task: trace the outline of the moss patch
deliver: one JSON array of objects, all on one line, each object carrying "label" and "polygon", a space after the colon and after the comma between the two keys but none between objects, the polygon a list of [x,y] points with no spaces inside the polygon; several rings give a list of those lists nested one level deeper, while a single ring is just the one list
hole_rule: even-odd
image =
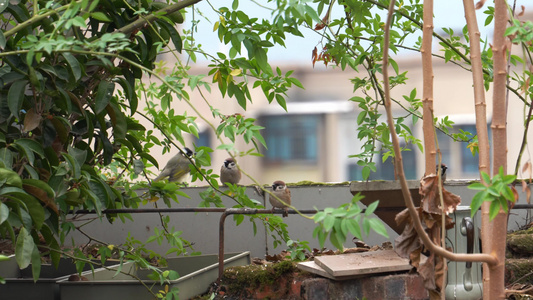
[{"label": "moss patch", "polygon": [[290,261],[280,261],[282,262],[264,265],[255,265],[231,267],[225,270],[222,279],[222,285],[226,287],[227,296],[235,297],[239,299],[256,298],[261,294],[261,298],[265,297],[270,298],[285,298],[289,294],[292,281],[297,277],[301,278],[314,276],[312,274],[299,270],[294,262]]},{"label": "moss patch", "polygon": [[533,284],[533,272],[530,270],[533,270],[533,258],[528,258],[526,259],[506,259],[505,281],[507,285],[518,283],[527,284]]},{"label": "moss patch", "polygon": [[281,277],[288,273],[291,273],[297,270],[296,266],[290,261],[283,261],[279,263],[268,265],[259,265],[239,266],[226,269],[222,280],[223,284],[227,285],[230,291],[236,291],[240,290],[244,287],[257,288],[263,285],[270,285],[277,281]]},{"label": "moss patch", "polygon": [[507,235],[507,257],[518,258],[523,258],[531,256],[533,252],[533,227],[523,230],[516,231]]}]

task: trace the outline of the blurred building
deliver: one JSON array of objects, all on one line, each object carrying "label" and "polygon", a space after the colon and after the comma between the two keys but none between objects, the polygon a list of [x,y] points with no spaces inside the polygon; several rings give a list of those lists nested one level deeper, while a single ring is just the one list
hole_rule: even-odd
[{"label": "blurred building", "polygon": [[[260,183],[269,184],[276,180],[283,180],[287,182],[309,181],[322,182],[339,182],[363,179],[356,159],[348,156],[360,153],[362,143],[357,139],[358,134],[356,120],[360,110],[350,98],[356,95],[363,96],[358,92],[354,93],[351,79],[358,75],[352,71],[343,71],[339,68],[325,67],[317,64],[313,69],[310,58],[308,64],[279,66],[284,70],[294,70],[293,75],[301,81],[305,89],[293,88],[288,93],[287,113],[276,103],[269,104],[259,87],[252,90],[253,103],[248,103],[248,111],[243,111],[234,99],[222,98],[214,85],[211,94],[203,93],[210,105],[227,115],[238,113],[257,120],[257,124],[266,127],[262,132],[269,148],[263,151],[264,157],[250,156],[238,158],[238,164]],[[434,61],[434,111],[437,118],[448,116],[455,124],[453,131],[463,130],[475,134],[474,102],[471,73],[451,63],[446,64],[437,57]],[[444,161],[449,167],[448,179],[459,179],[478,178],[478,157],[472,155],[466,143],[457,143],[439,132],[438,138]],[[511,93],[509,104],[509,122],[508,126],[509,170],[514,169],[523,134],[524,110],[523,103]],[[395,87],[391,96],[399,102],[415,88],[419,99],[422,95],[422,72],[420,55],[395,57],[401,71],[408,71],[409,84]],[[424,170],[424,155],[415,146],[411,151],[403,152],[405,173],[411,179],[421,178]],[[376,154],[377,172],[371,174],[370,179],[394,180],[394,172],[390,158],[385,162]],[[201,129],[200,139],[189,139],[190,143],[209,146],[214,149],[220,144],[209,126],[199,121]],[[211,117],[208,105],[197,92],[191,92],[191,100],[207,118]],[[217,173],[228,154],[224,151],[216,149],[212,156],[213,168]],[[174,105],[177,111],[187,111],[188,115],[193,114],[184,102],[176,101]],[[421,122],[411,125],[414,135],[422,140]],[[395,118],[409,114],[397,104],[393,105]],[[245,152],[253,147],[240,140],[236,144],[239,151]],[[491,91],[486,93],[488,120],[491,120]],[[207,67],[197,67],[192,71],[200,74],[207,74]],[[164,163],[173,155],[167,154],[159,160]],[[243,177],[242,184],[252,183],[249,179]],[[220,120],[212,120],[216,127]],[[380,151],[380,144],[375,148]],[[528,156],[521,163],[528,161]]]}]

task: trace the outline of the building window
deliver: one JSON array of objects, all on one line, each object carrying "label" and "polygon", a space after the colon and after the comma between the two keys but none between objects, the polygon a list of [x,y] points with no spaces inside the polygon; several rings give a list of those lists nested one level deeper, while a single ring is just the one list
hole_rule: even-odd
[{"label": "building window", "polygon": [[[374,160],[376,164],[376,172],[371,172],[368,180],[395,180],[394,170],[394,166],[392,161],[394,158],[390,157],[384,162],[382,162],[383,153],[380,153],[380,155],[376,156]],[[407,180],[413,180],[417,179],[416,168],[416,155],[411,143],[408,148],[412,151],[402,151],[402,156],[404,168],[404,173]],[[350,181],[363,181],[362,172],[363,168],[355,163],[348,164],[348,176]]]},{"label": "building window", "polygon": [[211,147],[211,134],[210,130],[203,130],[198,132],[198,138],[195,139],[194,143],[196,147]]},{"label": "building window", "polygon": [[[474,157],[471,151],[468,147],[468,143],[464,142],[455,142],[443,133],[437,130],[437,137],[439,142],[439,146],[442,154],[442,162],[448,165],[449,169],[449,173],[448,178],[453,178],[457,179],[464,178],[468,178],[474,176],[478,177],[479,167],[479,157],[477,153]],[[471,133],[471,137],[477,135],[477,132],[475,124],[459,124],[454,126],[450,133],[459,133],[460,130]],[[489,126],[488,131],[489,138],[491,135],[491,130]]]},{"label": "building window", "polygon": [[308,115],[271,115],[262,117],[261,122],[265,127],[263,134],[268,148],[264,152],[265,157],[268,162],[299,161],[312,162],[317,162],[319,145],[318,144],[318,130],[321,120],[321,116],[316,114]]}]

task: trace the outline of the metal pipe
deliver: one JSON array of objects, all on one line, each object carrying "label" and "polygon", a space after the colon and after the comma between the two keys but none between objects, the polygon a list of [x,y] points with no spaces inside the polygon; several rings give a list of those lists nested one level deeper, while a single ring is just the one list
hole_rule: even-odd
[{"label": "metal pipe", "polygon": [[[140,213],[170,213],[193,212],[218,212],[223,213],[227,208],[201,208],[195,207],[197,208],[133,208],[111,209],[107,209],[100,212],[104,214],[127,213],[133,213],[131,214]],[[94,210],[78,210],[74,211],[69,211],[69,214],[94,214],[98,213]]]}]

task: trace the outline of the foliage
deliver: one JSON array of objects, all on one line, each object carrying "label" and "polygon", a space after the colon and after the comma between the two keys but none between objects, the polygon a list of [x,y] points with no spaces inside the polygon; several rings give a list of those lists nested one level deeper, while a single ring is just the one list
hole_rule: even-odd
[{"label": "foliage", "polygon": [[473,197],[471,205],[471,211],[472,217],[478,211],[484,201],[490,202],[490,219],[492,220],[502,208],[507,214],[508,210],[508,202],[512,203],[516,201],[515,195],[509,185],[513,183],[516,179],[516,175],[505,175],[503,171],[503,167],[500,167],[498,174],[494,175],[492,180],[489,175],[483,172],[481,173],[484,184],[479,181],[468,186],[470,189],[479,190],[479,192]]},{"label": "foliage", "polygon": [[[343,244],[350,232],[355,237],[362,240],[363,236],[362,231],[367,237],[371,229],[383,236],[388,237],[386,229],[379,219],[370,217],[378,207],[379,201],[375,201],[367,207],[362,215],[363,210],[359,207],[358,202],[365,197],[359,193],[354,195],[350,203],[346,203],[337,208],[327,208],[322,211],[315,214],[314,221],[318,224],[313,233],[313,237],[317,238],[322,248],[328,235],[332,244],[340,250],[344,249]],[[360,229],[362,224],[363,231]]]},{"label": "foliage", "polygon": [[[325,0],[305,1],[269,0],[269,17],[256,17],[239,8],[239,1],[235,0],[230,7],[213,8],[219,17],[213,25],[216,37],[228,47],[228,54],[204,52],[195,40],[197,19],[191,20],[192,28],[176,29],[198,0],[169,1],[159,4],[151,0],[131,1],[120,0],[36,1],[21,0],[1,6],[0,57],[0,236],[13,240],[16,245],[16,258],[20,268],[32,264],[36,280],[40,269],[40,249],[47,249],[54,263],[58,263],[68,232],[84,230],[75,225],[70,212],[80,209],[94,210],[100,220],[104,218],[103,210],[117,208],[133,208],[160,199],[167,206],[186,196],[175,183],[146,183],[150,167],[162,168],[150,153],[154,146],[162,146],[164,153],[184,148],[187,135],[198,137],[198,119],[205,121],[216,135],[219,143],[215,148],[195,147],[191,165],[192,181],[202,180],[211,185],[203,194],[199,207],[222,206],[218,177],[211,168],[211,154],[214,150],[227,151],[234,156],[260,155],[260,148],[268,146],[255,119],[236,114],[223,115],[205,99],[211,110],[211,116],[219,122],[216,127],[191,103],[190,92],[217,90],[222,96],[233,98],[244,110],[252,100],[251,90],[259,89],[270,103],[275,102],[286,110],[288,89],[304,87],[291,73],[269,65],[269,48],[285,45],[287,35],[302,36],[310,30],[318,34],[320,39],[312,60],[359,72],[352,80],[355,95],[351,100],[362,110],[357,117],[357,138],[363,141],[363,150],[355,155],[366,179],[376,169],[375,156],[384,152],[383,161],[394,156],[389,131],[380,113],[383,102],[382,73],[383,21],[379,13],[387,8],[388,1],[379,0],[335,1]],[[382,224],[369,217],[378,204],[372,204],[364,212],[358,205],[361,196],[354,196],[351,202],[336,208],[328,208],[314,216],[317,227],[314,232],[322,245],[328,236],[334,245],[340,249],[349,232],[359,238],[372,228],[380,234],[387,234]],[[181,231],[170,227],[168,218],[161,217],[162,228],[144,243],[130,236],[121,248],[101,242],[100,257],[109,257],[112,253],[148,267],[148,260],[163,258],[146,247],[150,242],[169,243],[173,254],[196,254],[190,243],[181,237]],[[419,42],[408,42],[421,30],[422,4],[417,0],[398,3],[391,35],[393,53],[402,48],[418,52]],[[415,88],[394,103],[405,109],[405,115],[396,119],[396,129],[405,142],[405,151],[411,143],[421,149],[421,142],[413,136],[410,127],[421,118],[421,103]],[[436,35],[443,48],[444,60],[469,69],[468,48],[462,42],[462,34],[446,28],[447,37]],[[285,245],[290,239],[282,217],[252,214],[248,219],[256,232],[258,221],[264,224],[274,239],[274,245]],[[258,201],[245,196],[243,187],[229,186],[226,195],[235,200],[235,207],[263,208]],[[516,34],[516,43],[530,39],[527,29],[531,25],[514,22],[508,34]],[[395,61],[390,61],[395,73],[390,79],[393,86],[407,84],[408,76]],[[195,63],[199,55],[209,60],[209,70],[204,74],[192,74],[190,63]],[[491,52],[490,48],[482,53],[487,87],[492,79]],[[529,72],[512,77],[528,93]],[[105,214],[110,222],[131,220],[133,216],[126,214]],[[462,131],[456,138],[467,141],[475,148],[475,136]],[[442,131],[453,125],[448,119],[435,122]],[[294,241],[296,259],[307,244]],[[172,56],[177,63],[170,66],[160,58],[162,54]],[[240,151],[234,146],[239,139],[245,142],[248,150]],[[176,103],[187,107],[190,113],[177,113]],[[76,252],[77,260],[88,261],[86,253]],[[342,11],[341,15],[330,15],[333,6]],[[493,12],[489,7],[486,11],[488,26]],[[244,221],[243,215],[233,217],[238,225]],[[163,290],[158,296],[174,295],[172,291]],[[139,120],[146,120],[152,127],[143,126]],[[520,96],[518,89],[510,87],[510,91]],[[519,63],[521,59],[513,56],[512,63]],[[498,185],[509,180],[501,176]]]},{"label": "foliage", "polygon": [[[190,66],[181,64],[181,59],[170,71],[157,59],[166,47],[175,55],[187,45],[193,54],[194,44],[190,34],[177,32],[176,25],[183,22],[182,9],[199,1],[182,1],[178,3],[156,3],[150,0],[134,2],[118,0],[83,1],[13,1],[4,6],[0,35],[1,59],[0,78],[2,85],[0,96],[0,234],[15,241],[17,262],[22,269],[32,263],[35,279],[39,277],[41,248],[48,249],[54,263],[58,263],[66,235],[81,228],[75,226],[69,213],[78,209],[94,210],[102,218],[104,209],[133,208],[161,198],[167,206],[186,196],[175,183],[132,184],[129,180],[146,177],[145,168],[152,166],[161,167],[150,153],[152,146],[163,146],[166,151],[184,144],[186,134],[198,136],[196,117],[176,113],[171,104],[177,98],[190,104],[187,90],[211,85],[200,76],[188,75]],[[254,83],[270,98],[285,107],[285,93],[292,85],[301,86],[298,80],[278,69],[272,70],[266,59],[266,49],[274,44],[257,35],[242,29],[248,39],[244,42],[251,51],[248,58],[236,57],[237,51],[228,58],[219,53],[212,66],[212,73],[222,95],[233,96],[244,109],[251,98],[247,76],[258,78]],[[145,247],[147,243],[164,241],[172,247],[168,254],[188,254],[191,244],[180,236],[182,232],[168,226],[169,219],[161,217],[163,230],[158,230],[144,243],[131,236],[121,248],[103,243],[100,254],[103,259],[108,257],[107,248],[122,249],[117,252],[121,259],[134,260],[147,267],[149,259],[162,257]],[[240,116],[224,116],[213,109],[213,115],[224,120],[217,129],[234,143],[237,135],[255,146],[246,154],[258,154],[258,146],[266,146],[253,119]],[[207,169],[211,164],[209,148],[198,147],[192,165],[193,180],[204,179],[218,189],[217,176]],[[257,203],[243,196],[242,188],[233,187],[239,207],[256,207]],[[219,36],[223,39],[232,36],[231,22],[219,25]],[[138,121],[142,118],[149,121],[167,138],[159,139],[153,135],[155,129],[148,129]],[[106,214],[109,221],[133,219],[127,214]],[[287,230],[273,222],[272,227],[286,237]],[[233,144],[221,144],[221,149],[234,150]],[[76,252],[77,259],[87,258],[86,253]],[[159,79],[159,83],[144,80],[147,76]],[[136,190],[147,187],[149,191],[141,195]],[[228,20],[238,20],[227,10]],[[268,39],[283,40],[268,33]],[[252,20],[243,25],[252,26],[257,20]]]},{"label": "foliage", "polygon": [[306,251],[310,253],[311,249],[308,244],[310,243],[307,241],[300,241],[288,240],[287,243],[288,248],[289,246],[290,256],[291,260],[296,261],[302,261],[306,260]]}]

